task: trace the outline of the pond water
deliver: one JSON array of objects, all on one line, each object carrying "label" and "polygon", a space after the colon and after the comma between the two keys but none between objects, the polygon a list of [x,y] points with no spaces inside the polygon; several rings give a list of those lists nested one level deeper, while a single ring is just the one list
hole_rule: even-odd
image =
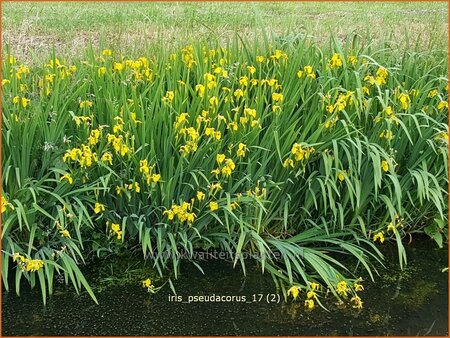
[{"label": "pond water", "polygon": [[[187,263],[183,265],[181,277],[174,283],[178,294],[184,301],[168,300],[172,294],[168,285],[155,294],[148,293],[139,285],[115,285],[96,293],[100,305],[95,304],[85,292],[78,296],[71,288],[59,287],[49,299],[46,306],[42,304],[40,291],[24,287],[20,298],[13,292],[3,292],[2,303],[2,335],[41,335],[46,336],[97,335],[145,336],[156,335],[322,335],[366,335],[370,336],[399,335],[437,335],[448,336],[448,273],[441,270],[448,266],[447,250],[434,248],[430,242],[408,248],[408,266],[401,272],[396,264],[395,247],[385,247],[387,269],[379,269],[380,276],[376,277],[377,283],[364,282],[365,290],[360,293],[365,307],[360,311],[350,308],[338,308],[331,299],[327,304],[329,312],[319,307],[306,312],[303,302],[284,302],[282,296],[279,304],[273,281],[269,274],[261,275],[257,268],[249,269],[245,278],[239,268],[233,269],[229,263],[217,260],[209,260],[201,264],[206,275]],[[236,296],[233,302],[187,302],[189,296],[214,295]],[[238,301],[246,295],[246,302]]]}]

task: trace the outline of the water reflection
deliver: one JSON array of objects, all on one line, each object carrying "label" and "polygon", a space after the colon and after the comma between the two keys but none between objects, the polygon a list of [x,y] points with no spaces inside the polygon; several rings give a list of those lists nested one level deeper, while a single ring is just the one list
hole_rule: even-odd
[{"label": "water reflection", "polygon": [[[275,302],[259,301],[257,294],[270,295],[277,293],[270,275],[261,275],[257,268],[251,269],[245,278],[239,269],[233,270],[227,262],[215,260],[202,264],[205,276],[196,269],[185,265],[182,276],[175,284],[178,294],[183,300],[168,297],[172,294],[168,286],[155,295],[149,294],[138,285],[115,286],[96,293],[101,305],[95,305],[87,294],[77,295],[69,288],[66,292],[62,286],[48,301],[47,307],[42,305],[39,291],[24,289],[20,298],[13,293],[3,292],[2,335],[200,335],[397,335],[448,335],[448,274],[440,271],[447,266],[447,251],[433,248],[427,243],[408,249],[409,266],[402,272],[393,263],[388,264],[388,269],[380,271],[377,284],[364,283],[366,289],[361,293],[365,307],[360,311],[350,308],[343,308],[331,301],[327,304],[329,312],[319,308],[311,312],[306,311],[302,302]],[[187,302],[189,296],[214,295],[240,296],[240,301],[231,301]],[[395,257],[395,248],[386,247],[386,256]],[[247,301],[241,301],[244,295]]]}]

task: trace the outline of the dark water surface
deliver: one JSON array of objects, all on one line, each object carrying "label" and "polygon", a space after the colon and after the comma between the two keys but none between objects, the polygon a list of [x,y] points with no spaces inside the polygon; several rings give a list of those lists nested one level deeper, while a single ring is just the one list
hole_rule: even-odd
[{"label": "dark water surface", "polygon": [[[387,248],[386,252],[387,270],[379,268],[380,276],[376,277],[377,284],[364,282],[365,290],[360,294],[365,306],[360,312],[350,307],[338,308],[331,299],[327,304],[330,312],[317,308],[310,312],[305,310],[303,301],[284,303],[282,296],[279,303],[269,303],[278,299],[272,278],[268,274],[262,275],[256,268],[250,268],[245,278],[239,269],[232,269],[230,264],[223,261],[211,260],[201,263],[206,275],[187,264],[183,264],[182,275],[175,283],[178,295],[183,297],[183,302],[168,301],[172,294],[168,285],[155,294],[148,293],[139,285],[109,287],[101,292],[96,292],[100,305],[96,305],[85,292],[78,296],[71,288],[61,287],[49,298],[46,307],[42,304],[40,291],[24,287],[20,298],[13,292],[3,292],[2,305],[2,335],[39,335],[43,336],[60,335],[124,335],[136,336],[163,335],[342,335],[367,335],[372,336],[395,335],[448,335],[448,274],[440,271],[447,266],[447,250],[434,249],[429,242],[426,246],[416,245],[408,250],[408,266],[401,272],[396,264],[395,247]],[[241,300],[245,294],[247,302],[187,302],[189,295],[232,295]]]}]

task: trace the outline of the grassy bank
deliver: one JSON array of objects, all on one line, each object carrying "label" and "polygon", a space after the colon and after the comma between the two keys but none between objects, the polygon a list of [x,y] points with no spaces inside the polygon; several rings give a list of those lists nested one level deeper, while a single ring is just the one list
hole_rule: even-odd
[{"label": "grassy bank", "polygon": [[437,48],[446,48],[448,25],[447,3],[443,2],[386,3],[378,2],[372,4],[344,2],[284,2],[280,3],[260,2],[233,3],[219,2],[202,3],[188,2],[158,3],[119,3],[92,2],[64,3],[51,2],[37,3],[29,2],[25,3],[7,2],[2,4],[2,30],[3,44],[11,45],[13,53],[22,59],[42,58],[49,47],[55,47],[57,54],[61,56],[80,55],[89,41],[98,44],[101,40],[106,45],[129,54],[134,51],[135,55],[143,53],[149,45],[160,39],[167,45],[179,45],[181,41],[219,39],[224,40],[237,33],[249,37],[261,35],[262,30],[271,31],[281,35],[294,34],[310,35],[323,47],[327,45],[331,34],[341,39],[356,33],[372,41],[379,43],[389,42],[399,48],[404,48],[417,42],[422,49]]}]

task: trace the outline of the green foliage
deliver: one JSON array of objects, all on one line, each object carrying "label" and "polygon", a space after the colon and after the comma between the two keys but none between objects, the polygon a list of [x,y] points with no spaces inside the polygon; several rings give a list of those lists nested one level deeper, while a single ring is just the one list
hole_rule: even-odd
[{"label": "green foliage", "polygon": [[[311,282],[320,282],[338,297],[346,297],[338,283],[350,282],[348,292],[357,295],[351,286],[356,277],[338,258],[348,254],[372,275],[371,263],[382,258],[376,246],[386,238],[397,243],[400,263],[407,263],[402,239],[407,233],[425,232],[441,246],[447,235],[448,137],[448,89],[446,53],[440,51],[421,53],[411,50],[401,53],[388,47],[377,49],[354,38],[340,44],[332,39],[329,53],[325,53],[309,40],[291,36],[281,38],[273,36],[249,43],[237,36],[223,45],[194,44],[171,53],[162,45],[136,61],[107,50],[99,53],[90,48],[83,61],[51,59],[29,70],[7,53],[3,63],[2,117],[3,187],[2,204],[3,283],[8,290],[8,273],[14,271],[17,294],[23,277],[34,287],[37,275],[45,302],[46,293],[52,293],[55,273],[62,273],[78,292],[83,287],[96,299],[79,268],[89,257],[141,250],[161,277],[170,269],[177,278],[181,253],[194,263],[197,250],[219,249],[229,253],[245,272],[245,254],[255,255],[263,271],[268,270],[284,293],[289,284],[309,290]],[[28,263],[32,260],[42,260],[43,267],[34,271]]]}]

